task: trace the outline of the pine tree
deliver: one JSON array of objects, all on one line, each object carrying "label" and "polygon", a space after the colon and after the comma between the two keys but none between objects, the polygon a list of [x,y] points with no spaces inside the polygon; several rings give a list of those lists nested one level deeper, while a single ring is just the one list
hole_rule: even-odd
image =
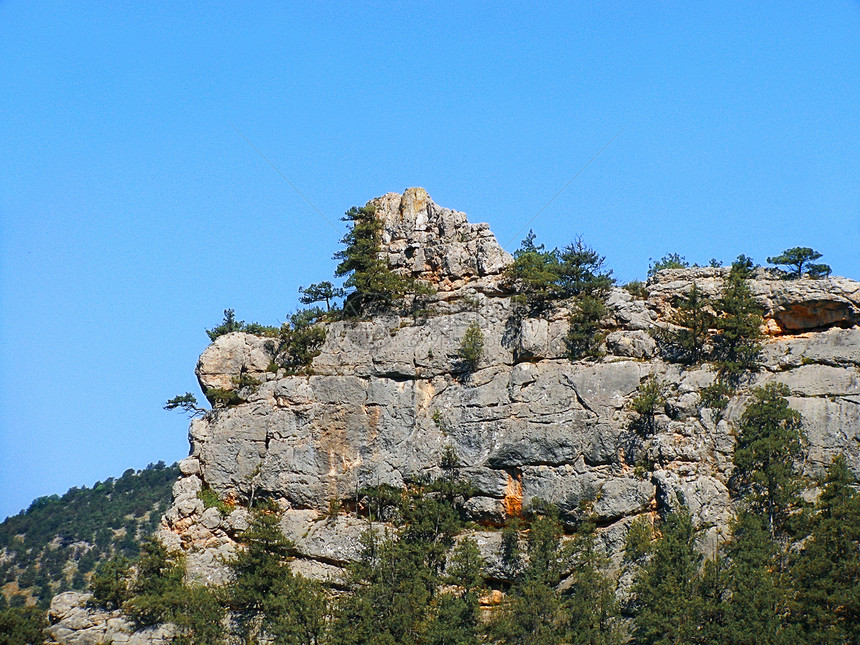
[{"label": "pine tree", "polygon": [[456,591],[437,594],[433,615],[426,637],[426,645],[479,645],[481,631],[479,595],[483,587],[482,570],[482,560],[476,543],[470,539],[464,539],[458,543],[452,554],[448,572],[444,579],[446,583],[455,587]]},{"label": "pine tree", "polygon": [[782,550],[770,533],[765,517],[754,513],[742,511],[732,526],[732,538],[725,547],[724,576],[726,602],[723,606],[724,618],[720,641],[742,645],[790,645],[797,642],[796,630],[791,630],[784,620],[788,610],[788,596],[787,581],[781,569]]},{"label": "pine tree", "polygon": [[611,270],[607,271],[603,270],[605,258],[583,242],[581,238],[577,238],[574,242],[566,247],[558,254],[555,269],[557,276],[554,281],[557,286],[557,297],[566,298],[588,295],[604,301],[614,283]]},{"label": "pine tree", "polygon": [[803,480],[794,462],[801,456],[805,438],[801,414],[790,407],[786,398],[790,393],[788,387],[781,383],[770,383],[763,387],[752,390],[753,397],[742,414],[737,432],[737,442],[733,459],[735,469],[732,482],[736,491],[752,512],[759,513],[764,517],[769,532],[774,537],[785,532],[791,511],[800,503],[799,494]]},{"label": "pine tree", "polygon": [[696,364],[705,358],[705,344],[714,322],[714,316],[711,310],[712,305],[709,297],[699,289],[695,281],[690,290],[675,302],[676,312],[669,320],[676,328],[666,332],[664,337],[673,359],[688,364]]},{"label": "pine tree", "polygon": [[344,220],[351,223],[351,229],[340,241],[347,246],[333,256],[340,261],[335,271],[335,277],[348,276],[343,286],[354,290],[348,294],[344,307],[344,313],[349,316],[356,316],[372,312],[377,309],[389,307],[399,302],[409,293],[428,293],[430,289],[410,278],[404,277],[392,272],[381,252],[382,228],[384,223],[376,217],[375,206],[365,206],[360,208],[353,207],[345,213]]},{"label": "pine tree", "polygon": [[849,469],[844,455],[839,455],[830,465],[823,483],[823,487],[810,522],[810,534],[792,567],[795,586],[798,591],[796,617],[810,642],[829,644],[860,643],[860,492],[854,487],[856,481]]},{"label": "pine tree", "polygon": [[717,331],[714,341],[714,352],[715,362],[721,379],[731,386],[736,386],[743,374],[755,370],[758,366],[758,360],[762,347],[760,342],[763,336],[761,329],[763,323],[762,308],[755,300],[750,289],[747,278],[751,271],[751,261],[743,255],[735,262],[725,283],[720,297],[714,304],[717,316],[713,324]]},{"label": "pine tree", "polygon": [[578,525],[571,548],[572,573],[569,580],[570,586],[565,598],[564,609],[568,641],[582,645],[614,645],[623,641],[617,622],[619,615],[619,607],[615,592],[615,582],[606,572],[609,566],[609,558],[597,545],[595,524],[587,518]]},{"label": "pine tree", "polygon": [[520,247],[514,254],[514,262],[505,269],[504,282],[507,288],[515,292],[514,300],[526,305],[532,312],[537,313],[547,308],[552,300],[558,297],[558,260],[556,251],[546,251],[544,245],[535,245],[535,233],[530,230]]},{"label": "pine tree", "polygon": [[690,515],[684,508],[668,515],[660,526],[662,534],[654,547],[650,558],[641,568],[633,586],[635,636],[638,642],[644,644],[684,644],[697,642],[698,620],[702,605],[699,595],[699,570],[702,558],[695,548],[696,538]]},{"label": "pine tree", "polygon": [[23,606],[21,607],[10,607],[0,610],[0,645],[34,645],[44,642],[45,637],[43,630],[48,626],[44,610],[35,606]]},{"label": "pine tree", "polygon": [[822,254],[808,247],[794,247],[783,251],[779,256],[767,258],[767,262],[771,264],[788,266],[792,268],[786,277],[797,279],[801,278],[805,270],[808,275],[813,278],[819,278],[828,276],[831,272],[831,268],[825,264],[815,264],[814,261],[822,257]]},{"label": "pine tree", "polygon": [[242,534],[241,539],[245,546],[230,565],[235,578],[229,589],[228,602],[238,623],[240,636],[246,640],[265,634],[277,645],[317,645],[323,637],[328,609],[325,595],[319,585],[292,573],[288,563],[294,545],[281,532],[276,505],[264,502],[255,510],[251,526]]},{"label": "pine tree", "polygon": [[507,645],[557,645],[563,642],[566,618],[562,599],[556,587],[560,581],[567,560],[566,553],[561,546],[562,527],[557,517],[557,511],[549,506],[540,506],[531,511],[533,517],[529,526],[526,553],[518,568],[520,572],[508,593],[506,603],[490,627],[491,635],[500,643]]},{"label": "pine tree", "polygon": [[605,298],[597,295],[584,294],[577,297],[573,303],[571,312],[568,318],[569,330],[565,340],[568,352],[568,357],[574,360],[590,356],[595,357],[599,355],[600,346],[605,339],[605,334],[602,330],[604,320],[608,313]]}]

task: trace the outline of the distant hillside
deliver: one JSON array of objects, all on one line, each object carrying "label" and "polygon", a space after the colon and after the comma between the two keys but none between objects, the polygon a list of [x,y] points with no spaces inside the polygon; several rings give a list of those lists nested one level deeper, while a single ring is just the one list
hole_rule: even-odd
[{"label": "distant hillside", "polygon": [[62,496],[54,495],[37,498],[28,509],[0,523],[0,609],[7,604],[16,605],[34,601],[45,608],[55,594],[69,590],[84,590],[96,564],[118,553],[132,558],[138,554],[140,542],[155,530],[162,514],[170,503],[172,485],[179,475],[178,466],[157,462],[140,471],[129,469],[118,479],[110,478],[89,488],[72,488]]}]

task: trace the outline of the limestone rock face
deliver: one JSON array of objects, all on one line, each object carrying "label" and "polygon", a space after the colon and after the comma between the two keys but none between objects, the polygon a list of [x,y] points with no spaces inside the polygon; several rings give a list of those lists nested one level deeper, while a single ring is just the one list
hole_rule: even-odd
[{"label": "limestone rock face", "polygon": [[[510,260],[485,224],[469,224],[464,214],[435,205],[423,189],[407,189],[403,195],[390,193],[371,201],[383,223],[384,250],[392,269],[430,283],[439,291],[428,303],[434,314],[422,319],[385,316],[327,324],[327,339],[309,377],[266,374],[270,340],[236,333],[218,339],[201,357],[197,372],[203,385],[229,387],[242,365],[263,383],[244,405],[214,412],[191,423],[192,450],[163,526],[164,539],[187,550],[190,575],[212,582],[224,579],[215,563],[231,550],[246,517],[237,511],[227,518],[203,508],[195,493],[205,485],[222,498],[244,503],[255,493],[276,497],[285,509],[283,526],[307,560],[295,565],[332,581],[333,570],[355,557],[362,522],[325,516],[332,500],[349,500],[364,486],[383,484],[402,486],[437,474],[443,451],[454,448],[476,493],[466,504],[476,522],[503,522],[506,512],[539,497],[559,505],[565,517],[574,518],[583,502],[590,502],[609,544],[622,544],[624,528],[634,516],[683,502],[709,531],[711,546],[723,535],[732,512],[728,487],[734,444],[732,428],[742,412],[749,391],[739,393],[720,420],[699,405],[698,391],[715,377],[707,367],[687,368],[663,362],[649,330],[664,325],[675,300],[695,283],[708,294],[718,296],[728,268],[703,268],[663,271],[650,281],[645,301],[617,288],[610,294],[611,326],[602,360],[572,362],[565,357],[568,310],[562,306],[547,318],[522,318],[497,283]],[[843,278],[783,280],[774,271],[758,270],[750,286],[765,309],[771,335],[764,350],[764,369],[754,376],[751,387],[778,379],[792,389],[792,404],[804,415],[809,441],[807,472],[819,472],[837,452],[846,452],[854,469],[860,471],[860,293],[860,284]],[[635,433],[630,402],[642,380],[653,373],[669,384],[671,416],[658,415],[658,433],[646,438]],[[483,329],[485,349],[477,370],[466,377],[455,369],[460,341],[472,321]]]},{"label": "limestone rock face", "polygon": [[389,193],[370,202],[376,209],[376,215],[383,223],[383,243],[390,267],[396,272],[429,282],[440,291],[449,291],[472,281],[475,286],[488,287],[510,261],[510,255],[502,249],[486,223],[469,223],[464,213],[441,207],[434,203],[423,188],[409,188],[403,194]]},{"label": "limestone rock face", "polygon": [[[272,340],[239,333],[224,335],[203,352],[196,370],[202,387],[232,388],[242,368],[262,383],[255,392],[244,392],[242,405],[213,411],[190,423],[191,453],[174,488],[174,502],[162,520],[161,540],[185,553],[189,578],[214,584],[227,581],[223,560],[236,550],[237,538],[248,525],[247,502],[262,495],[276,499],[282,508],[281,528],[294,542],[300,557],[292,563],[296,571],[336,585],[342,578],[344,565],[357,557],[367,521],[335,508],[355,508],[357,490],[381,484],[402,486],[438,475],[443,452],[454,449],[475,492],[465,507],[485,529],[472,534],[481,549],[489,578],[504,579],[506,573],[499,559],[500,533],[492,527],[537,497],[558,505],[565,520],[574,520],[585,502],[596,516],[603,545],[618,554],[632,519],[684,503],[706,532],[706,548],[714,548],[726,531],[732,512],[728,486],[735,442],[733,429],[754,386],[780,380],[791,388],[791,404],[803,414],[809,445],[804,470],[819,473],[836,453],[844,452],[856,473],[860,468],[860,283],[842,278],[787,281],[760,269],[751,281],[752,292],[765,309],[769,335],[762,355],[763,367],[730,403],[721,419],[700,404],[698,391],[715,380],[708,366],[689,368],[662,361],[650,329],[665,326],[675,300],[695,284],[717,297],[729,269],[707,268],[663,271],[648,283],[648,299],[637,299],[621,288],[612,289],[604,357],[573,362],[565,356],[569,309],[562,304],[547,318],[523,318],[498,283],[509,258],[485,224],[469,224],[464,214],[435,205],[423,189],[407,189],[403,195],[391,193],[371,201],[383,223],[384,250],[392,269],[430,283],[438,290],[426,304],[431,313],[422,318],[382,315],[366,320],[327,323],[327,338],[308,375],[286,376],[265,371],[274,350]],[[645,436],[636,429],[630,404],[642,380],[654,374],[667,383],[668,405],[656,418],[657,432]],[[476,321],[484,333],[484,352],[474,373],[458,371],[458,349],[468,326]],[[197,494],[206,488],[237,508],[229,515],[205,506]],[[71,615],[57,599],[57,627]]]},{"label": "limestone rock face", "polygon": [[92,595],[76,592],[65,592],[52,599],[48,614],[50,625],[46,631],[47,638],[46,645],[98,645],[104,643],[112,643],[118,645],[170,645],[174,632],[170,625],[161,625],[136,631],[131,623],[117,611],[102,611],[86,606]]}]

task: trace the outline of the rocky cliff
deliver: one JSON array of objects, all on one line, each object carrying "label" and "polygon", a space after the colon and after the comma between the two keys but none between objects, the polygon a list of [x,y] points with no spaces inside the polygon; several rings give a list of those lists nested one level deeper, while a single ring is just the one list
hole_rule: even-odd
[{"label": "rocky cliff", "polygon": [[[281,526],[301,554],[292,565],[303,574],[337,584],[345,564],[356,557],[366,521],[351,513],[360,488],[381,484],[402,486],[438,475],[443,452],[454,450],[475,490],[466,507],[474,520],[486,528],[472,533],[482,550],[488,578],[504,576],[498,564],[500,533],[492,529],[536,497],[558,504],[565,518],[575,518],[583,501],[591,501],[605,547],[618,553],[632,519],[680,503],[686,504],[712,547],[724,532],[732,512],[727,485],[732,470],[733,427],[745,405],[750,387],[779,380],[791,388],[791,405],[802,413],[809,440],[804,468],[818,473],[836,453],[845,452],[854,471],[860,474],[860,283],[842,278],[787,280],[761,269],[750,282],[755,297],[765,309],[767,335],[762,368],[730,402],[722,416],[702,406],[698,392],[716,378],[709,366],[688,368],[662,360],[650,330],[667,326],[674,299],[695,284],[716,296],[729,269],[705,268],[663,271],[649,282],[644,300],[619,287],[612,290],[605,353],[600,359],[570,361],[565,346],[569,312],[563,305],[547,318],[522,317],[499,282],[510,259],[485,224],[470,224],[464,214],[435,205],[423,189],[409,189],[402,195],[391,193],[372,201],[383,224],[385,253],[393,270],[431,284],[436,291],[417,314],[328,323],[325,343],[308,376],[269,372],[274,341],[238,332],[219,337],[201,356],[196,371],[202,387],[230,388],[241,370],[262,382],[256,391],[243,391],[244,404],[211,412],[190,424],[191,452],[173,489],[173,505],[163,518],[160,536],[167,545],[185,552],[189,578],[215,583],[224,581],[223,558],[235,550],[235,539],[249,521],[244,507],[254,495],[277,498],[284,510]],[[668,403],[656,417],[657,432],[645,436],[635,431],[630,403],[641,382],[655,374],[668,384]],[[457,367],[459,347],[467,327],[476,321],[484,333],[485,348],[477,370],[466,375]],[[205,488],[237,507],[229,514],[205,505],[198,495]]]}]

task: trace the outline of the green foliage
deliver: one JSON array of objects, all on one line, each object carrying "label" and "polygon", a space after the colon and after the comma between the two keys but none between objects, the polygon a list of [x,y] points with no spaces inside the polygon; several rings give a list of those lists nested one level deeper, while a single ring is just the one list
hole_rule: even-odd
[{"label": "green foliage", "polygon": [[557,257],[556,268],[557,276],[554,283],[558,291],[558,297],[565,298],[584,296],[589,296],[604,302],[615,280],[611,277],[612,271],[604,271],[603,267],[605,259],[584,243],[581,238],[577,238],[574,242],[563,249],[560,253],[554,252]]},{"label": "green foliage", "polygon": [[651,261],[647,274],[648,278],[652,278],[660,271],[670,269],[679,269],[686,268],[690,266],[684,257],[676,253],[670,253],[655,261]]},{"label": "green foliage", "polygon": [[307,372],[314,358],[319,355],[327,334],[326,329],[322,324],[316,324],[323,312],[316,308],[297,311],[289,320],[282,325],[280,332],[280,345],[278,349],[276,362],[289,373]]},{"label": "green foliage", "polygon": [[556,645],[563,642],[565,631],[565,614],[561,596],[556,589],[569,562],[569,554],[561,549],[562,526],[553,508],[539,505],[532,510],[524,554],[519,554],[516,568],[519,572],[504,604],[496,618],[490,626],[490,631],[496,642],[508,645]]},{"label": "green foliage", "polygon": [[0,609],[0,645],[36,645],[44,642],[45,638],[43,631],[48,625],[44,610],[34,606],[23,606]]},{"label": "green foliage", "polygon": [[235,579],[228,591],[228,603],[238,623],[240,637],[246,641],[260,638],[260,632],[269,636],[278,645],[296,644],[311,645],[319,642],[325,629],[329,601],[318,584],[293,574],[288,563],[294,546],[281,532],[277,506],[264,501],[254,512],[251,526],[240,536],[244,547],[230,564]]},{"label": "green foliage", "polygon": [[733,479],[733,487],[747,503],[751,509],[765,517],[768,529],[773,536],[784,530],[792,509],[799,504],[799,494],[803,481],[794,462],[801,456],[805,440],[801,414],[790,407],[787,398],[790,394],[788,387],[781,383],[770,383],[763,387],[752,390],[753,397],[742,414],[737,432],[737,442],[733,459],[736,470]]},{"label": "green foliage", "polygon": [[729,275],[724,284],[720,298],[714,302],[714,306],[717,316],[713,323],[717,333],[714,338],[713,356],[720,378],[732,386],[736,385],[743,375],[758,368],[758,361],[762,348],[763,309],[754,298],[748,284],[752,261],[742,255],[733,265]]},{"label": "green foliage", "polygon": [[507,267],[504,278],[505,287],[515,292],[514,300],[527,305],[532,313],[538,313],[550,306],[555,300],[584,296],[590,296],[604,302],[613,283],[610,271],[603,271],[604,259],[579,238],[562,250],[545,251],[544,245],[535,245],[535,234],[531,230],[514,255],[514,262]]},{"label": "green foliage", "polygon": [[70,590],[85,590],[96,566],[116,556],[133,557],[137,555],[141,541],[155,529],[171,498],[171,487],[180,473],[175,465],[168,467],[160,462],[140,471],[129,469],[119,478],[98,482],[92,487],[73,488],[64,494],[38,498],[26,510],[0,523],[0,553],[5,550],[6,558],[0,565],[0,585],[17,579],[23,595],[12,596],[23,600],[31,597],[44,609],[55,594]]},{"label": "green foliage", "polygon": [[609,291],[614,282],[610,272],[603,269],[604,258],[589,247],[579,238],[562,250],[545,251],[543,245],[535,245],[535,234],[531,230],[514,255],[514,262],[507,267],[504,278],[505,287],[515,292],[513,300],[526,306],[529,313],[533,315],[543,312],[558,300],[574,298],[569,318],[570,330],[566,340],[569,357],[573,359],[599,355],[599,348],[605,337],[602,331],[602,325],[608,313],[606,303]]},{"label": "green foliage", "polygon": [[181,604],[181,593],[183,570],[182,560],[170,555],[164,545],[153,537],[142,545],[140,555],[135,563],[134,572],[128,586],[129,599],[123,604],[123,611],[139,626],[150,626],[169,620],[175,605]]},{"label": "green foliage", "polygon": [[337,288],[329,281],[325,281],[318,283],[313,283],[307,287],[299,287],[299,292],[302,294],[298,300],[305,305],[311,305],[320,302],[325,302],[327,312],[332,310],[331,304],[333,300],[344,296],[344,290],[341,288]]},{"label": "green foliage", "polygon": [[645,300],[648,296],[648,290],[646,284],[639,280],[634,280],[624,285],[622,287],[636,299]]},{"label": "green foliage", "polygon": [[164,545],[155,539],[150,539],[142,545],[139,557],[133,562],[120,559],[106,563],[94,577],[92,585],[93,599],[92,604],[109,609],[122,608],[124,614],[130,618],[138,629],[167,622],[173,623],[178,629],[173,642],[177,645],[216,645],[223,642],[224,631],[222,623],[225,613],[211,589],[197,586],[190,587],[182,583],[184,567],[182,558],[168,553]]},{"label": "green foliage", "polygon": [[206,413],[206,409],[199,406],[196,398],[191,392],[186,392],[185,394],[176,396],[168,400],[163,407],[167,410],[179,409],[186,413],[191,417],[201,416]]},{"label": "green foliage", "polygon": [[659,409],[666,404],[666,384],[655,375],[651,375],[639,383],[636,396],[631,400],[630,408],[640,415],[642,429],[649,434],[655,433],[657,429],[655,416]]},{"label": "green foliage", "polygon": [[627,534],[625,538],[624,551],[624,561],[628,563],[634,563],[641,562],[644,557],[649,554],[651,550],[652,540],[654,536],[652,526],[645,516],[641,516],[631,523]]},{"label": "green foliage", "polygon": [[706,356],[705,347],[709,331],[715,322],[710,298],[698,288],[695,281],[689,291],[675,302],[675,312],[669,321],[676,327],[666,332],[663,339],[673,360],[692,365],[698,364]]},{"label": "green foliage", "polygon": [[235,406],[246,402],[234,389],[212,388],[207,388],[204,393],[207,399],[213,408],[223,408]]},{"label": "green foliage", "polygon": [[605,573],[610,564],[610,560],[597,543],[595,525],[587,519],[579,525],[571,546],[571,556],[572,574],[568,580],[570,587],[565,601],[566,629],[569,641],[586,645],[613,645],[624,641],[617,621],[620,611],[619,605],[615,592],[615,581]]},{"label": "green foliage", "polygon": [[216,508],[220,511],[222,515],[229,515],[234,510],[234,506],[226,502],[219,497],[216,492],[209,488],[204,488],[198,492],[197,496],[204,504],[204,508]]},{"label": "green foliage", "polygon": [[793,279],[800,279],[805,273],[812,278],[821,278],[829,276],[831,272],[831,268],[825,264],[817,264],[813,262],[822,257],[822,254],[808,247],[793,247],[783,251],[780,255],[773,257],[767,257],[767,263],[777,265],[784,265],[790,267],[785,277]]},{"label": "green foliage", "polygon": [[92,604],[109,610],[120,608],[129,596],[129,580],[131,573],[130,569],[131,561],[123,556],[117,556],[100,564],[94,573],[90,583],[90,589],[92,593]]},{"label": "green foliage", "polygon": [[276,327],[265,326],[258,323],[247,323],[235,320],[235,313],[233,309],[225,309],[222,323],[210,330],[205,330],[211,341],[215,341],[218,337],[232,332],[239,331],[260,336],[272,337],[277,336],[278,330]]},{"label": "green foliage", "polygon": [[696,538],[691,519],[687,510],[679,510],[667,516],[660,526],[661,536],[654,546],[651,557],[640,569],[633,586],[635,612],[634,619],[636,641],[643,644],[672,643],[695,643],[701,604],[699,593],[699,570],[702,558],[695,548]]},{"label": "green foliage", "polygon": [[453,590],[437,593],[435,609],[430,620],[425,642],[429,645],[478,645],[481,641],[480,637],[481,629],[479,598],[483,586],[481,557],[476,543],[470,539],[464,539],[459,542],[452,552],[449,570],[441,582],[454,586]]},{"label": "green foliage", "polygon": [[225,630],[222,622],[225,615],[225,611],[217,596],[217,591],[206,587],[183,585],[174,596],[176,600],[171,608],[170,621],[178,628],[173,640],[173,645],[218,645],[224,642]]},{"label": "green foliage", "polygon": [[344,220],[351,223],[351,228],[341,241],[346,247],[334,254],[334,259],[341,260],[335,271],[335,277],[347,277],[344,286],[353,290],[348,293],[343,310],[345,316],[356,317],[387,308],[400,303],[407,294],[430,294],[429,288],[416,280],[396,274],[389,267],[381,252],[382,221],[376,217],[374,206],[353,207],[345,213]]},{"label": "green foliage", "polygon": [[705,407],[715,410],[720,414],[724,411],[727,406],[729,401],[729,397],[733,395],[735,391],[734,388],[723,380],[717,379],[712,385],[702,387],[699,391],[701,404]]},{"label": "green foliage", "polygon": [[565,339],[568,355],[573,360],[588,357],[596,357],[600,355],[600,347],[605,339],[605,334],[602,330],[604,320],[608,313],[605,298],[597,295],[585,294],[578,297],[573,305],[568,319],[569,325],[569,330]]},{"label": "green foliage", "polygon": [[535,245],[535,233],[530,230],[520,247],[514,254],[514,262],[505,269],[504,282],[507,288],[515,292],[514,300],[526,305],[532,310],[537,312],[546,308],[550,302],[558,296],[556,281],[558,280],[558,264],[557,251],[545,251],[544,245]]},{"label": "green foliage", "polygon": [[505,602],[488,627],[493,643],[543,645],[567,643],[606,645],[622,642],[617,623],[619,609],[615,596],[615,581],[606,573],[610,561],[597,543],[595,525],[587,518],[580,522],[572,539],[563,542],[563,529],[554,506],[535,500],[525,512],[528,523],[524,552],[519,548],[518,523],[507,527],[503,541],[503,556],[515,574]]},{"label": "green foliage", "polygon": [[839,455],[829,466],[820,495],[810,522],[810,536],[793,562],[792,571],[797,592],[795,616],[809,642],[835,644],[860,642],[860,535],[860,491],[843,455]]},{"label": "green foliage", "polygon": [[484,351],[484,335],[477,321],[473,321],[466,330],[458,350],[462,369],[469,372],[473,372],[477,370]]},{"label": "green foliage", "polygon": [[233,382],[237,390],[241,390],[247,388],[252,392],[256,392],[261,383],[258,379],[250,375],[246,366],[242,365],[240,368],[239,374],[233,378]]}]

